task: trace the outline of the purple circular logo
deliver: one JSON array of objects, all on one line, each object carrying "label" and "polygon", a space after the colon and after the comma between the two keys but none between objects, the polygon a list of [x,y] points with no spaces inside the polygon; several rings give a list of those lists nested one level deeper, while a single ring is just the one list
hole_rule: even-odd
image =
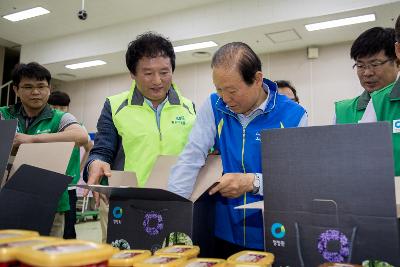
[{"label": "purple circular logo", "polygon": [[[330,262],[341,263],[345,261],[345,260],[349,255],[350,254],[349,243],[348,239],[344,234],[337,230],[328,230],[322,233],[321,233],[318,239],[318,252],[322,255],[324,259]],[[339,251],[335,252],[332,252],[328,250],[328,243],[332,241],[337,241],[340,243],[340,247]]]},{"label": "purple circular logo", "polygon": [[161,215],[153,211],[146,213],[145,214],[143,224],[144,229],[146,233],[152,236],[157,235],[160,233],[163,228],[163,219]]}]

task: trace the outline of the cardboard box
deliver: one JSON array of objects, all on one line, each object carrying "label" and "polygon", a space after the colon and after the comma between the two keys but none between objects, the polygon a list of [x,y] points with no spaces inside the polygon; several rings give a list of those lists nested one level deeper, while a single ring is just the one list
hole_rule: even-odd
[{"label": "cardboard box", "polygon": [[11,151],[14,137],[16,132],[17,122],[16,120],[0,120],[0,141],[1,139],[0,146],[0,187],[4,184],[6,179],[8,175],[8,172],[6,172],[6,169]]},{"label": "cardboard box", "polygon": [[262,154],[264,185],[264,221],[266,244],[266,250],[275,254],[275,266],[317,266],[325,262],[336,262],[360,264],[364,259],[378,259],[400,267],[399,223],[396,212],[393,155],[390,126],[387,122],[373,123],[310,127],[286,129],[275,129],[262,132]]},{"label": "cardboard box", "polygon": [[[28,150],[32,152],[29,157],[20,150],[17,157],[18,167],[7,182],[4,178],[2,182],[3,186],[0,191],[0,229],[24,229],[37,231],[42,235],[49,235],[59,199],[62,193],[66,189],[72,178],[66,175],[33,166],[27,165],[22,163],[35,161],[51,169],[55,160],[59,166],[63,165],[64,173],[67,166],[72,149],[74,143],[68,143],[69,151],[64,151],[65,144],[59,144],[53,143],[53,150],[47,154],[45,144],[25,144],[20,146],[20,148],[29,147]],[[17,126],[16,121],[11,120],[7,121],[0,120],[0,177],[5,178],[9,175],[3,175],[4,169],[8,162],[10,155],[11,149]]]},{"label": "cardboard box", "polygon": [[159,175],[151,175],[148,182],[152,188],[137,188],[128,188],[97,186],[80,186],[110,195],[110,200],[107,242],[121,248],[158,250],[163,246],[188,242],[201,247],[200,253],[203,257],[212,255],[213,250],[214,228],[214,197],[208,195],[208,189],[216,183],[222,174],[222,164],[219,156],[209,156],[205,165],[200,172],[191,198],[187,199],[166,190],[166,187],[171,165],[177,161],[177,156],[159,156],[153,172]]}]

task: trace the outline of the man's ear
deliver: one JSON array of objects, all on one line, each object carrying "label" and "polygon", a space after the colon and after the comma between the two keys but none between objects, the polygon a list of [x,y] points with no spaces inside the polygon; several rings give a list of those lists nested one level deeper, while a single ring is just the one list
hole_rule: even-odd
[{"label": "man's ear", "polygon": [[13,89],[17,97],[21,97],[19,96],[18,87],[17,86],[13,85]]},{"label": "man's ear", "polygon": [[257,71],[255,75],[255,81],[257,84],[257,86],[262,86],[263,80],[263,73],[261,71]]},{"label": "man's ear", "polygon": [[135,75],[131,72],[130,71],[130,75],[133,80],[135,80]]},{"label": "man's ear", "polygon": [[399,61],[400,59],[400,42],[396,42],[395,45],[395,49],[396,55]]}]

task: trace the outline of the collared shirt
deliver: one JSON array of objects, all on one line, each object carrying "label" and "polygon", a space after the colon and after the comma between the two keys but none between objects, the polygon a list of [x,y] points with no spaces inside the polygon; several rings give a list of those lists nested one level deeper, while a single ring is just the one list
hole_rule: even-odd
[{"label": "collared shirt", "polygon": [[[168,190],[178,194],[186,198],[190,198],[199,169],[204,165],[209,149],[213,147],[216,134],[216,129],[214,115],[211,104],[210,96],[202,106],[197,114],[196,122],[193,127],[187,144],[182,152],[176,165],[172,167],[169,179]],[[264,89],[268,95],[267,99],[255,110],[248,115],[238,114],[238,119],[242,125],[246,125],[259,114],[263,112],[271,99],[268,86],[264,84]],[[261,172],[256,174],[260,179],[260,188],[258,194],[263,195],[263,181]],[[305,113],[299,123],[299,127],[307,126],[307,114]],[[179,185],[173,184],[177,177],[179,177]]]},{"label": "collared shirt", "polygon": [[145,102],[146,102],[155,113],[157,125],[158,129],[160,129],[160,122],[161,112],[164,106],[168,99],[168,94],[165,99],[155,108],[153,106],[152,102],[148,99],[144,97]]},{"label": "collared shirt", "polygon": [[[377,118],[375,109],[373,103],[372,99],[370,99],[367,106],[363,116],[359,122],[360,123],[377,122]],[[396,81],[387,86],[395,84],[399,79],[400,77],[400,71],[397,76],[397,77]],[[383,90],[388,87],[386,86],[385,88],[381,89],[382,90]]]}]

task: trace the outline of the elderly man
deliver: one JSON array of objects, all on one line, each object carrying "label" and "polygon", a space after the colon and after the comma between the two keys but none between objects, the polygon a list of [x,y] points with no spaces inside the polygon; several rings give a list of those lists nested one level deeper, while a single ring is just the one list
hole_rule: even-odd
[{"label": "elderly man", "polygon": [[262,179],[261,146],[260,134],[263,129],[304,126],[307,122],[307,116],[305,110],[299,105],[285,96],[277,93],[277,87],[275,83],[263,78],[260,59],[248,45],[240,42],[234,42],[222,46],[214,55],[212,59],[213,80],[217,93],[211,94],[200,110],[188,142],[177,163],[172,169],[169,180],[169,190],[187,198],[191,195],[199,170],[204,164],[209,149],[213,147],[220,151],[223,165],[223,174],[218,183],[209,193],[216,194],[216,215],[215,226],[216,256],[225,258],[234,253],[247,248],[263,250],[264,246],[263,222],[261,211],[247,210],[234,210],[235,206],[258,201],[263,199]]}]

